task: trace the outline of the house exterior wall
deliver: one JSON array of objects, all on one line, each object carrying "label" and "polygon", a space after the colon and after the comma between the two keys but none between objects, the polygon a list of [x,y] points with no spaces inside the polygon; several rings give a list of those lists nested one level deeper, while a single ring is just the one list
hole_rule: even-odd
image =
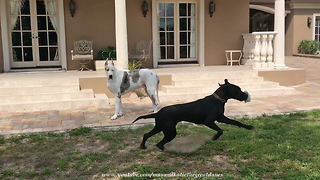
[{"label": "house exterior wall", "polygon": [[319,12],[319,10],[309,9],[293,9],[291,13],[293,14],[292,25],[291,25],[293,30],[292,37],[288,36],[289,40],[292,38],[291,42],[289,41],[291,43],[286,43],[287,49],[288,50],[287,54],[290,55],[298,53],[298,47],[301,41],[304,40],[312,40],[314,39],[313,34],[313,25],[312,23],[310,28],[308,28],[307,23],[307,18],[309,17],[313,18],[313,14],[317,12]]},{"label": "house exterior wall", "polygon": [[225,50],[229,50],[236,49],[242,50],[243,46],[243,40],[242,33],[249,33],[249,0],[215,0],[214,2],[216,5],[216,10],[210,19],[208,5],[211,0],[206,0],[205,5],[205,41],[205,66],[216,65],[222,65],[226,64]]},{"label": "house exterior wall", "polygon": [[[84,39],[93,41],[94,58],[97,56],[98,51],[109,46],[116,46],[115,31],[115,5],[114,0],[96,0],[92,1],[84,0],[80,0],[76,1],[76,11],[73,19],[69,13],[68,6],[69,1],[65,0],[64,3],[66,35],[67,61],[68,69],[70,70],[79,68],[79,64],[72,61],[70,52],[73,48],[73,42],[77,40]],[[152,40],[152,33],[151,0],[146,0],[149,4],[149,11],[145,19],[141,11],[142,2],[139,0],[126,1],[127,17],[128,46],[129,53],[135,51],[136,43],[141,40]],[[152,59],[148,59],[145,63],[147,67],[152,67]],[[92,69],[94,68],[94,63],[91,63],[87,66]]]},{"label": "house exterior wall", "polygon": [[[0,35],[0,73],[3,72],[4,68],[3,51],[2,50],[3,47],[2,46],[2,38]],[[2,34],[1,27],[0,25],[0,34]],[[0,22],[1,24],[1,20]]]}]

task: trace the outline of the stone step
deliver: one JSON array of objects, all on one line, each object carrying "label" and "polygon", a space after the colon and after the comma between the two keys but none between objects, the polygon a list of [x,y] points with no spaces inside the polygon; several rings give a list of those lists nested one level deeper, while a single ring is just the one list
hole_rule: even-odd
[{"label": "stone step", "polygon": [[[208,78],[204,79],[199,79],[181,80],[173,80],[172,83],[173,86],[198,86],[213,85],[217,85],[218,83],[223,84],[224,84],[224,79],[220,78],[215,79],[211,78]],[[263,77],[260,77],[256,76],[258,77],[244,78],[229,78],[228,80],[229,82],[234,84],[249,83],[254,83],[261,82],[263,81]]]},{"label": "stone step", "polygon": [[23,95],[41,93],[52,93],[71,92],[79,92],[79,85],[77,84],[72,84],[70,85],[64,85],[48,86],[44,86],[40,85],[34,86],[16,87],[0,87],[0,96],[3,95]]},{"label": "stone step", "polygon": [[106,108],[110,107],[109,105],[109,101],[106,95],[104,94],[96,94],[94,98],[79,99],[65,100],[56,100],[41,102],[41,101],[12,103],[8,103],[0,104],[0,111],[14,112],[19,111],[17,112],[32,111],[53,110],[73,110],[85,108],[89,107],[102,108]]},{"label": "stone step", "polygon": [[9,103],[28,102],[35,102],[48,101],[71,100],[80,99],[93,98],[94,96],[93,90],[91,89],[86,89],[81,91],[75,92],[71,92],[53,93],[49,93],[33,94],[13,95],[2,95],[0,96],[1,104],[5,103]]},{"label": "stone step", "polygon": [[[253,101],[256,98],[263,98],[276,96],[291,95],[295,95],[301,93],[293,88],[280,86],[276,88],[260,89],[256,89],[248,90],[248,91],[251,96]],[[168,94],[162,91],[159,91],[159,95],[160,103],[163,102],[167,102],[180,101],[184,102],[187,101],[191,101],[202,98],[206,96],[211,95],[215,90],[211,92],[187,93],[173,94]]]},{"label": "stone step", "polygon": [[[212,93],[220,86],[216,85],[209,85],[205,86],[184,86],[179,87],[173,86],[162,86],[161,89],[164,93],[170,94],[189,93]],[[264,81],[262,82],[253,83],[237,84],[242,90],[245,90],[260,89],[269,88],[275,88],[279,86],[279,84],[275,82]]]},{"label": "stone step", "polygon": [[0,87],[21,87],[40,86],[55,86],[72,85],[79,84],[79,82],[78,78],[37,78],[35,79],[24,79],[6,80],[4,79],[0,80]]},{"label": "stone step", "polygon": [[216,72],[206,73],[196,72],[192,72],[185,74],[173,74],[172,76],[172,80],[190,80],[209,79],[222,79],[222,81],[227,78],[227,79],[232,78],[240,77],[245,78],[250,78],[259,76],[257,71],[227,71],[225,72]]}]

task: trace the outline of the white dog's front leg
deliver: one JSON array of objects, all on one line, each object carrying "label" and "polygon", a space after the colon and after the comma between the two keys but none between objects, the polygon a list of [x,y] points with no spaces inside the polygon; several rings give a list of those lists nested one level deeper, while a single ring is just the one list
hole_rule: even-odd
[{"label": "white dog's front leg", "polygon": [[115,96],[115,114],[110,118],[113,120],[115,120],[118,116],[120,108],[121,99],[120,98],[122,97],[118,97],[116,94]]},{"label": "white dog's front leg", "polygon": [[123,108],[121,98],[119,98],[119,102],[120,100],[119,105],[118,117],[124,116],[123,115]]}]

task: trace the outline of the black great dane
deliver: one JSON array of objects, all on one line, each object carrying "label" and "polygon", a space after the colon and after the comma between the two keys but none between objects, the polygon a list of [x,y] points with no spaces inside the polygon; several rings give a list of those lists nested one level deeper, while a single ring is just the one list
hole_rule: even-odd
[{"label": "black great dane", "polygon": [[217,134],[213,136],[212,140],[218,139],[224,132],[215,124],[215,120],[219,122],[238,126],[249,130],[253,129],[253,126],[243,124],[237,121],[230,119],[224,115],[225,105],[228,99],[235,99],[241,101],[249,102],[251,99],[249,93],[245,91],[244,92],[237,86],[233,84],[229,83],[227,79],[225,79],[225,84],[219,84],[220,87],[211,95],[207,96],[203,98],[189,103],[173,105],[164,107],[156,113],[151,114],[138,117],[131,123],[133,123],[140,119],[155,118],[155,127],[148,133],[144,134],[142,142],[140,146],[141,149],[146,149],[145,143],[148,138],[162,131],[165,137],[156,145],[159,149],[164,150],[164,145],[169,142],[173,140],[176,136],[176,126],[178,122],[183,121],[191,122],[197,124],[203,124],[212,129],[217,131]]}]

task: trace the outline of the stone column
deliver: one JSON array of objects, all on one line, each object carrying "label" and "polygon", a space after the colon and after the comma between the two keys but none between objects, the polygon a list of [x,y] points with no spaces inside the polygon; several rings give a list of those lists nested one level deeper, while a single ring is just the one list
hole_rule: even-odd
[{"label": "stone column", "polygon": [[127,28],[126,9],[126,0],[115,0],[115,23],[116,43],[117,63],[117,68],[122,70],[123,69],[127,69],[128,63],[128,47],[127,32]]},{"label": "stone column", "polygon": [[274,65],[276,69],[283,68],[287,68],[285,64],[285,1],[283,0],[275,0],[275,18],[274,29],[277,34],[274,39]]}]

